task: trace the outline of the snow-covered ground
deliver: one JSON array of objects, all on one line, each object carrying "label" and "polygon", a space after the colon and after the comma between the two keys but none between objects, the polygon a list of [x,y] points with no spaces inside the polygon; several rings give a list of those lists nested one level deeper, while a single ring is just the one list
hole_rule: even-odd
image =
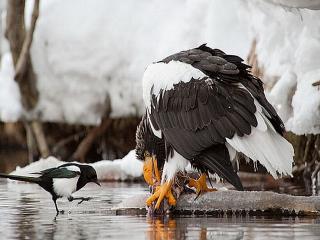
[{"label": "snow-covered ground", "polygon": [[[317,9],[319,5],[315,0],[303,1],[269,0],[264,2],[257,0],[197,0],[158,1],[140,0],[107,1],[101,0],[41,0],[41,8],[31,52],[34,66],[38,79],[37,85],[40,92],[40,100],[34,115],[46,121],[62,121],[72,123],[98,124],[105,110],[105,102],[111,97],[112,117],[118,117],[143,114],[144,108],[142,98],[141,78],[147,65],[177,51],[195,47],[205,42],[212,47],[220,48],[228,53],[240,55],[245,60],[254,37],[258,39],[257,52],[260,65],[264,65],[266,76],[265,81],[269,81],[269,76],[277,76],[279,80],[275,82],[267,82],[268,86],[275,84],[268,95],[271,102],[276,106],[288,129],[298,133],[320,133],[320,98],[319,89],[310,84],[320,79],[320,24],[320,11],[280,7],[278,4],[312,8]],[[4,58],[1,65],[0,76],[0,119],[7,121],[16,121],[21,115],[22,111],[18,89],[12,79],[13,75],[11,62],[8,56],[2,54]],[[26,18],[30,17],[33,1],[28,1]],[[2,53],[9,50],[3,38],[1,44]]]},{"label": "snow-covered ground", "polygon": [[[124,158],[111,161],[109,160],[104,160],[91,164],[95,168],[99,180],[108,181],[116,181],[120,180],[122,181],[129,180],[133,180],[138,177],[142,176],[143,165],[142,161],[138,160],[136,157],[135,150],[131,150]],[[21,175],[26,176],[32,176],[32,173],[38,172],[45,169],[59,166],[67,162],[61,161],[54,157],[50,156],[50,157],[34,162],[22,168],[18,167],[11,174]]]}]

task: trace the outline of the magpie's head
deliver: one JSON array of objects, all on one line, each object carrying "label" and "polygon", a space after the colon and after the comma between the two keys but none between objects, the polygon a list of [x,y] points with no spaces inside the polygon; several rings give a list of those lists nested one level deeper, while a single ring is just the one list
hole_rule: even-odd
[{"label": "magpie's head", "polygon": [[83,168],[81,172],[82,177],[86,180],[85,181],[89,183],[90,182],[96,183],[97,185],[101,186],[97,178],[97,174],[95,170],[92,166],[88,165],[84,166],[86,167],[81,167]]}]

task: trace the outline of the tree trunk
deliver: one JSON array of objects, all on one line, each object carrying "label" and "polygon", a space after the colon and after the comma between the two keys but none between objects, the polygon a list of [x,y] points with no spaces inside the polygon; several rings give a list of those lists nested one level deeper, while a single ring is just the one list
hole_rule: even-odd
[{"label": "tree trunk", "polygon": [[16,71],[15,80],[18,84],[20,91],[23,105],[26,110],[31,110],[36,106],[38,99],[38,92],[36,88],[36,77],[34,73],[30,56],[30,48],[37,18],[39,13],[39,0],[35,0],[34,7],[32,15],[31,24],[29,31],[27,32],[25,28],[24,14],[25,4],[25,0],[7,0],[7,7],[6,32],[5,34],[9,42],[10,47],[13,61]]},{"label": "tree trunk", "polygon": [[[18,85],[20,90],[23,107],[28,111],[33,109],[37,105],[39,95],[36,86],[36,76],[34,72],[30,55],[30,48],[32,43],[34,30],[35,30],[36,24],[39,14],[39,8],[40,0],[35,0],[31,20],[30,29],[26,31],[24,18],[25,4],[25,0],[8,0],[7,3],[6,36],[9,42],[10,48],[15,69],[15,74],[14,78]],[[46,142],[41,123],[37,121],[32,121],[32,123],[26,122],[29,135],[27,138],[29,141],[33,141],[31,138],[35,137],[39,151],[42,157],[47,157],[49,154],[49,149]],[[29,161],[31,161],[33,157],[29,156]],[[34,152],[29,149],[29,153]]]}]

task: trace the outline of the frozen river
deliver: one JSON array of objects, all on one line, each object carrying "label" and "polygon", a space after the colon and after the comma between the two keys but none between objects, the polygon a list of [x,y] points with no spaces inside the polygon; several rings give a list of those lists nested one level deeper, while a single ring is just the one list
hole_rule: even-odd
[{"label": "frozen river", "polygon": [[124,183],[103,183],[101,188],[92,184],[88,185],[75,195],[80,196],[89,196],[94,198],[77,206],[77,202],[69,203],[66,199],[58,200],[59,209],[64,209],[67,213],[55,217],[55,209],[49,194],[36,185],[21,183],[9,182],[0,179],[0,226],[1,232],[0,239],[63,239],[72,240],[89,239],[182,239],[256,239],[320,239],[320,218],[300,218],[296,217],[286,218],[249,217],[167,217],[154,219],[144,216],[115,216],[109,209],[123,199],[146,191],[146,187],[140,184]]}]

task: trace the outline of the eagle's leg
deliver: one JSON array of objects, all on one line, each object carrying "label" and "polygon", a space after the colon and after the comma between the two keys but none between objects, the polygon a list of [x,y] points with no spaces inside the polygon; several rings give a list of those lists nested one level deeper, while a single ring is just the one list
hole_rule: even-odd
[{"label": "eagle's leg", "polygon": [[157,182],[158,184],[160,183],[161,175],[158,168],[157,164],[157,160],[155,156],[154,155],[150,156],[150,154],[146,153],[145,155],[145,159],[143,167],[143,174],[145,181],[149,184],[147,185],[152,186],[156,184]]},{"label": "eagle's leg", "polygon": [[155,193],[150,196],[146,201],[147,206],[150,206],[157,198],[156,206],[155,204],[155,209],[159,209],[160,206],[165,197],[166,198],[167,198],[169,206],[170,205],[176,205],[176,200],[172,193],[171,189],[172,185],[172,181],[168,181],[163,184],[159,186],[156,187],[156,189]]},{"label": "eagle's leg", "polygon": [[193,187],[196,189],[196,193],[198,197],[201,193],[216,191],[218,190],[215,188],[208,188],[206,180],[206,174],[201,174],[201,175],[198,180],[197,180],[190,178],[189,183],[188,181],[188,185],[189,187]]}]

